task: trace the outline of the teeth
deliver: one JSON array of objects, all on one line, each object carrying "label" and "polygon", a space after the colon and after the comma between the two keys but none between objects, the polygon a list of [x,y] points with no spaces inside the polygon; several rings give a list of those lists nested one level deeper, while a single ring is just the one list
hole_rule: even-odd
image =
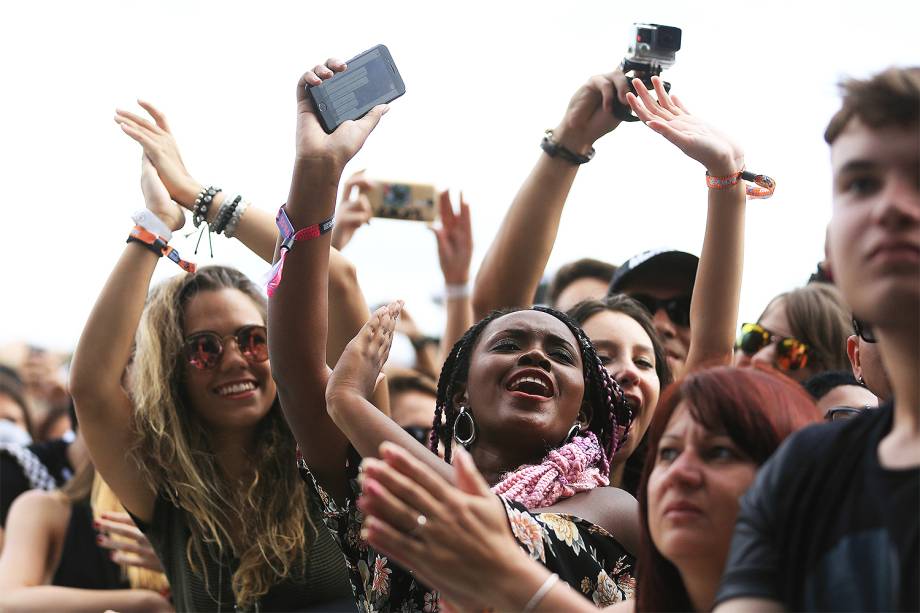
[{"label": "teeth", "polygon": [[217,393],[220,395],[229,395],[236,394],[255,389],[255,385],[251,382],[246,382],[244,383],[238,383],[222,386],[217,389]]},{"label": "teeth", "polygon": [[540,379],[534,377],[528,376],[522,376],[512,381],[512,382],[509,388],[512,391],[519,389],[522,384],[527,383],[534,383],[540,386],[544,391],[548,393],[549,389],[545,382]]}]

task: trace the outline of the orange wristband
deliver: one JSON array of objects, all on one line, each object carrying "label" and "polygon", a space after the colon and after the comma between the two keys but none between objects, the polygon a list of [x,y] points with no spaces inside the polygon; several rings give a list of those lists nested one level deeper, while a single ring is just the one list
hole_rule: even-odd
[{"label": "orange wristband", "polygon": [[138,242],[144,245],[150,250],[159,256],[165,256],[174,262],[189,273],[194,273],[197,268],[196,264],[182,259],[174,248],[170,247],[164,239],[152,233],[137,224],[132,229],[126,242]]},{"label": "orange wristband", "polygon": [[773,195],[776,185],[775,180],[768,176],[761,174],[756,174],[743,169],[731,175],[720,177],[711,176],[706,172],[706,184],[709,189],[726,189],[734,186],[741,180],[755,184],[756,185],[745,184],[745,190],[746,194],[749,199],[763,199],[768,198]]}]

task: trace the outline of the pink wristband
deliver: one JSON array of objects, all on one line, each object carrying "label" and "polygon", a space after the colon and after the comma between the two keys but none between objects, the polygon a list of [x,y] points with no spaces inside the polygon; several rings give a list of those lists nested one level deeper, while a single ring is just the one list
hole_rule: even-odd
[{"label": "pink wristband", "polygon": [[272,297],[281,282],[283,267],[286,255],[296,241],[315,239],[331,231],[334,226],[334,216],[322,222],[295,231],[292,223],[286,214],[285,205],[281,205],[275,220],[282,238],[279,250],[279,258],[270,271],[269,280],[266,287],[268,296]]}]

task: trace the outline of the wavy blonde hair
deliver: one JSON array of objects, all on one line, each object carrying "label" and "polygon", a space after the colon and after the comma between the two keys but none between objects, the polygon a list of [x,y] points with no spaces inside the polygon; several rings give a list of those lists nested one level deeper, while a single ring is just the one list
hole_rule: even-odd
[{"label": "wavy blonde hair", "polygon": [[[210,266],[199,269],[197,273],[173,277],[154,288],[149,295],[136,336],[136,345],[129,386],[134,405],[135,446],[131,453],[145,479],[158,493],[192,517],[186,554],[193,570],[207,580],[204,570],[206,548],[212,556],[230,550],[241,562],[232,577],[232,590],[240,608],[247,608],[279,581],[305,569],[304,556],[317,532],[310,518],[304,485],[295,469],[295,443],[280,410],[277,398],[257,427],[257,450],[252,458],[253,474],[250,483],[232,483],[219,467],[211,442],[210,431],[190,405],[184,389],[182,354],[184,310],[190,299],[200,292],[235,288],[250,297],[265,321],[268,305],[257,287],[243,274],[230,267]],[[241,530],[236,540],[230,537],[234,520]],[[309,524],[313,529],[310,535],[304,527]]]},{"label": "wavy blonde hair", "polygon": [[[92,484],[91,499],[91,505],[95,519],[101,519],[104,512],[127,513],[118,498],[97,472]],[[147,589],[162,593],[170,588],[167,578],[163,573],[135,566],[121,564],[122,568],[126,575],[132,589]],[[112,534],[111,539],[125,541],[126,537]]]}]

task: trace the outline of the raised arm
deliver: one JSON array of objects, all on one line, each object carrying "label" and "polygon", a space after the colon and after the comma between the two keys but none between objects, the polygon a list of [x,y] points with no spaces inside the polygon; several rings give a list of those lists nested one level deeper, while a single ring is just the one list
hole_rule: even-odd
[{"label": "raised arm", "polygon": [[444,190],[439,199],[441,226],[433,229],[437,240],[439,260],[445,284],[446,325],[441,339],[438,363],[438,371],[445,360],[451,348],[474,323],[471,299],[468,286],[470,265],[472,257],[473,244],[470,209],[461,192],[459,213],[455,213],[448,192]]},{"label": "raised arm", "polygon": [[[692,297],[690,318],[691,338],[689,353],[684,368],[685,373],[704,365],[731,364],[735,327],[738,314],[743,263],[745,205],[745,190],[742,180],[731,187],[709,190],[707,219],[702,251]],[[690,113],[677,97],[666,93],[658,76],[652,78],[658,100],[637,83],[638,98],[630,92],[627,96],[630,104],[642,121],[705,167],[708,174],[714,177],[728,177],[744,169],[744,154],[741,147],[700,118]]]},{"label": "raised arm", "polygon": [[[144,521],[151,521],[155,493],[146,483],[133,463],[125,461],[125,450],[133,447],[132,402],[122,386],[122,377],[130,358],[135,333],[143,310],[151,278],[159,258],[139,243],[133,242],[126,245],[95,304],[85,325],[71,363],[71,389],[81,430],[96,468],[128,510]],[[141,185],[147,207],[174,231],[182,227],[185,219],[180,207],[172,201],[149,160],[143,156]]]},{"label": "raised arm", "polygon": [[[316,476],[335,496],[345,491],[345,467],[348,441],[328,416],[325,400],[326,385],[329,375],[326,357],[330,233],[325,233],[309,240],[296,241],[284,255],[281,279],[269,300],[268,322],[272,371],[277,383],[283,409],[307,463]],[[347,68],[341,61],[331,60],[302,76],[297,85],[297,124],[295,165],[285,212],[296,231],[323,222],[333,216],[337,188],[344,166],[358,151],[387,108],[379,105],[360,120],[345,122],[330,135],[325,134],[314,113],[305,91],[306,85],[316,85]]]},{"label": "raised arm", "polygon": [[[541,153],[535,166],[515,197],[478,271],[473,292],[474,319],[478,320],[494,309],[531,305],[554,244],[565,202],[579,166],[558,156],[554,157]],[[558,144],[579,155],[587,154],[598,139],[618,126],[619,121],[613,114],[613,100],[617,95],[625,104],[626,79],[619,70],[593,77],[574,94],[560,124],[553,131],[553,138]]]},{"label": "raised arm", "polygon": [[[116,118],[124,132],[141,145],[167,189],[171,198],[191,212],[197,196],[204,186],[191,175],[182,160],[177,141],[171,130],[165,114],[148,102],[138,101],[139,105],[150,115],[149,119],[124,110],[117,111]],[[355,336],[366,320],[369,311],[358,286],[353,266],[334,250],[330,255],[330,303],[335,307],[330,309],[328,363],[334,365],[348,341]],[[272,214],[253,206],[248,206],[235,227],[235,237],[266,262],[272,263],[278,231]],[[357,227],[367,221],[363,215],[370,213],[370,205],[363,193],[371,186],[360,171],[351,176],[344,187],[342,206],[347,210],[345,224],[339,223],[333,231],[333,239],[338,238],[338,249],[345,245]],[[222,191],[217,194],[207,211],[206,218],[208,223],[214,222],[227,193]]]},{"label": "raised arm", "polygon": [[[139,105],[148,112],[153,121],[125,110],[117,110],[115,119],[125,133],[140,144],[156,169],[171,198],[187,210],[192,210],[197,196],[204,186],[189,173],[181,157],[176,139],[172,133],[165,115],[150,103],[138,100]],[[272,214],[256,207],[247,207],[235,230],[235,237],[265,261],[270,263],[274,253],[277,231]],[[222,191],[217,194],[207,212],[206,218],[208,223],[215,221],[224,199],[230,192]]]}]

